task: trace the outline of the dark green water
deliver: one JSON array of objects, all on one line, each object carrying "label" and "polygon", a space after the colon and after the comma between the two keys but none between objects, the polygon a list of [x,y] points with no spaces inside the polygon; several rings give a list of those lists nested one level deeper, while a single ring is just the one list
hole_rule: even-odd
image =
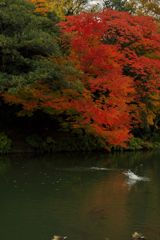
[{"label": "dark green water", "polygon": [[[0,240],[51,240],[53,234],[63,235],[67,235],[69,240],[104,240],[108,238],[111,240],[129,240],[132,232],[137,231],[143,232],[147,239],[156,240],[160,240],[160,153],[128,153],[124,154],[105,155],[97,154],[76,154],[68,155],[64,154],[47,157],[14,156],[0,157]],[[130,169],[139,175],[149,177],[151,181],[145,182],[141,181],[133,184],[128,184],[127,180],[123,173],[125,169]]]}]

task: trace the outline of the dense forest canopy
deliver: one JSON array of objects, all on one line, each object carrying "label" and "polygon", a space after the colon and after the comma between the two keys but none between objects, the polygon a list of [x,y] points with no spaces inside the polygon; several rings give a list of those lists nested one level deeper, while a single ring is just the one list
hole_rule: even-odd
[{"label": "dense forest canopy", "polygon": [[[50,118],[59,123],[58,128],[75,132],[79,129],[83,132],[83,136],[93,136],[103,142],[103,147],[107,149],[111,146],[126,146],[133,137],[150,138],[152,133],[159,134],[160,106],[160,97],[159,93],[160,85],[160,40],[159,25],[154,18],[147,16],[137,16],[139,10],[124,1],[104,1],[105,7],[111,8],[98,11],[87,11],[83,12],[86,8],[87,1],[62,1],[58,5],[58,1],[42,0],[3,0],[0,5],[0,53],[0,89],[2,110],[10,104],[18,118],[25,116],[32,118],[39,111],[46,114]],[[150,7],[144,14],[154,15],[158,19],[158,8],[154,7],[154,14],[150,13]]]}]

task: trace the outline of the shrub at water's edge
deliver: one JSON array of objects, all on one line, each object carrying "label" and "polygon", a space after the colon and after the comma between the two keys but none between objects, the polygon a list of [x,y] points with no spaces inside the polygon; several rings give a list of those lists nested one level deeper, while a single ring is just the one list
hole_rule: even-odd
[{"label": "shrub at water's edge", "polygon": [[12,141],[4,132],[0,132],[0,154],[5,154],[11,151],[12,143]]}]

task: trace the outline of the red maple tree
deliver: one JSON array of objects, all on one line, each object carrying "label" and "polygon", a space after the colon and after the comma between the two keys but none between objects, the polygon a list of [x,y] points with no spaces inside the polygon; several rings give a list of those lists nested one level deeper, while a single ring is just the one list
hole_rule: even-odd
[{"label": "red maple tree", "polygon": [[[70,57],[84,73],[85,77],[83,81],[85,87],[90,93],[91,98],[90,100],[94,107],[90,109],[90,120],[88,120],[92,126],[94,130],[105,136],[107,140],[110,144],[120,145],[129,139],[129,134],[131,127],[131,121],[139,116],[134,110],[136,105],[136,111],[140,111],[141,102],[145,102],[146,98],[149,99],[151,95],[158,91],[160,86],[160,36],[157,25],[153,18],[149,17],[143,17],[133,16],[128,13],[108,10],[98,13],[83,13],[77,16],[68,16],[66,22],[63,22],[59,25],[63,28],[63,32],[69,39],[71,52]],[[134,98],[134,107],[131,106]],[[132,116],[130,113],[132,110]]]}]

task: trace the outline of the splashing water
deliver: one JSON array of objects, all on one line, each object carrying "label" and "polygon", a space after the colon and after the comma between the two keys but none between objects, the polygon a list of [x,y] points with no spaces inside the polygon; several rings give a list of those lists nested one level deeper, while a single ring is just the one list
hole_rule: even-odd
[{"label": "splashing water", "polygon": [[142,177],[137,175],[130,170],[127,171],[122,173],[125,175],[131,180],[136,181],[134,182],[139,181],[150,181],[150,179],[146,177]]}]

